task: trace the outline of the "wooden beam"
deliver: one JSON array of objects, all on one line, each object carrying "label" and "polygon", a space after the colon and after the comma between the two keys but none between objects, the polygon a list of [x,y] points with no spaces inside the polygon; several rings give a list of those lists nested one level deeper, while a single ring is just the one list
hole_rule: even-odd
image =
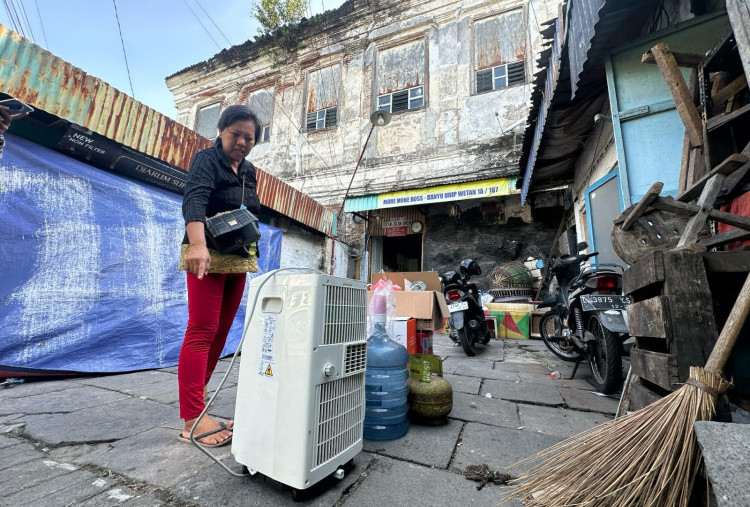
[{"label": "wooden beam", "polygon": [[718,174],[726,176],[734,172],[748,162],[748,157],[741,154],[732,154],[699,180],[681,194],[679,195],[678,200],[683,202],[687,202],[691,201],[699,196],[708,180],[712,177]]},{"label": "wooden beam", "polygon": [[689,137],[691,145],[696,146],[701,146],[703,142],[701,119],[678,65],[667,44],[662,42],[656,45],[650,50],[656,63],[665,79],[667,85],[671,93],[678,112],[684,124],[686,132]]},{"label": "wooden beam", "polygon": [[738,77],[724,87],[711,97],[712,107],[717,108],[736,94],[747,87],[747,80],[744,74]]},{"label": "wooden beam", "polygon": [[731,23],[740,56],[746,75],[750,76],[750,8],[747,0],[726,0],[726,5],[727,13]]},{"label": "wooden beam", "polygon": [[710,213],[713,209],[714,202],[720,191],[725,178],[724,174],[716,174],[708,179],[698,199],[697,204],[701,209],[691,218],[683,231],[677,246],[679,247],[689,243],[696,242],[700,231],[704,229]]},{"label": "wooden beam", "polygon": [[[657,209],[671,212],[678,215],[687,216],[694,216],[702,211],[701,206],[697,204],[687,203],[676,201],[670,197],[660,198],[652,203],[651,207]],[[711,208],[706,215],[706,219],[716,220],[726,224],[741,228],[746,230],[750,230],[750,217],[745,217],[719,210]],[[701,244],[706,244],[702,240]]]},{"label": "wooden beam", "polygon": [[724,245],[732,242],[750,239],[750,232],[742,229],[736,228],[725,232],[714,235],[699,241],[699,243],[705,246],[709,249]]},{"label": "wooden beam", "polygon": [[659,195],[663,187],[663,182],[655,182],[637,204],[633,209],[625,220],[622,226],[622,230],[628,230],[650,205]]},{"label": "wooden beam", "polygon": [[[674,52],[672,53],[678,65],[682,67],[687,67],[694,68],[700,65],[704,60],[704,56],[699,54],[685,53]],[[648,63],[655,64],[656,60],[650,50],[642,55],[642,63]]]}]

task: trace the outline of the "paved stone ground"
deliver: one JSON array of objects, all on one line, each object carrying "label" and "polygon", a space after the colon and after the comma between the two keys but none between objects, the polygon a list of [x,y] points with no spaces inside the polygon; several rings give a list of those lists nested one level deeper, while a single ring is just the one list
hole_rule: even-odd
[{"label": "paved stone ground", "polygon": [[[182,425],[178,412],[176,367],[152,371],[23,383],[0,390],[0,506],[137,506],[170,505],[178,506],[295,505],[288,487],[260,476],[234,478],[197,449],[175,439]],[[568,377],[573,365],[559,360],[538,340],[494,340],[470,359],[444,335],[435,335],[435,352],[444,358],[444,376],[454,387],[454,406],[447,425],[436,427],[412,426],[403,438],[386,442],[364,441],[364,450],[354,459],[352,468],[341,481],[323,480],[299,504],[315,506],[386,506],[409,502],[427,506],[471,505],[475,507],[521,505],[517,500],[504,500],[511,488],[489,484],[480,490],[464,474],[468,465],[484,464],[499,471],[563,439],[613,418],[619,399],[596,395],[588,381],[590,370],[582,364],[575,379],[550,379],[549,371],[558,370]],[[233,417],[238,369],[234,367],[210,412],[214,417],[227,419]],[[228,446],[215,451],[231,469],[241,471]],[[226,372],[231,360],[222,359],[216,373]],[[223,375],[216,375],[209,388],[214,389]]]}]

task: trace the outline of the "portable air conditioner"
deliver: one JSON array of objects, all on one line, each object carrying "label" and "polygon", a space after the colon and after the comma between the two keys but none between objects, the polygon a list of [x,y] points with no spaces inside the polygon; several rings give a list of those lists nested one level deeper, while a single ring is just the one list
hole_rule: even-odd
[{"label": "portable air conditioner", "polygon": [[365,405],[366,331],[367,296],[365,283],[321,274],[273,273],[255,278],[250,284],[248,294],[248,315],[257,294],[256,310],[246,317],[247,334],[243,345],[238,379],[232,452],[237,462],[246,466],[251,473],[259,473],[299,490],[306,489],[334,473],[341,479],[341,467],[361,451]]}]

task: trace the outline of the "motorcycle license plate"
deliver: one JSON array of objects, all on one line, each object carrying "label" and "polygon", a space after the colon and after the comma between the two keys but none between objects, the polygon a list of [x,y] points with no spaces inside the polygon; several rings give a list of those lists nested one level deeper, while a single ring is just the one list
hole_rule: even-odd
[{"label": "motorcycle license plate", "polygon": [[464,301],[463,302],[455,303],[448,305],[449,312],[453,313],[459,311],[467,310],[469,306],[468,302]]},{"label": "motorcycle license plate", "polygon": [[632,300],[629,296],[609,295],[581,295],[582,309],[585,311],[615,309],[625,309],[627,305],[631,304]]}]

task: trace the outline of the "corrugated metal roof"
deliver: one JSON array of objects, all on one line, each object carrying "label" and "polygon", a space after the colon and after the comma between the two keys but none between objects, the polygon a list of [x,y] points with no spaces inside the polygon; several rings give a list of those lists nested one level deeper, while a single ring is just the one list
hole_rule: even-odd
[{"label": "corrugated metal roof", "polygon": [[[626,2],[611,0],[567,0],[563,17],[568,24],[561,50],[559,77],[555,83],[551,82],[546,68],[554,58],[553,51],[545,49],[538,60],[541,71],[536,73],[531,98],[532,103],[526,128],[520,163],[525,172],[522,182],[524,200],[531,187],[532,178],[536,185],[558,185],[569,181],[573,175],[573,168],[585,140],[590,134],[594,126],[593,115],[601,109],[606,97],[605,57],[610,49],[642,33],[645,21],[658,6],[658,0],[633,0]],[[553,34],[551,26],[542,31],[545,37],[551,38]],[[540,116],[546,117],[546,122],[539,124]]]},{"label": "corrugated metal roof", "polygon": [[[211,146],[211,141],[171,119],[148,107],[96,77],[90,75],[0,24],[0,91],[20,99],[36,108],[88,129],[123,145],[187,171],[191,160],[198,151]],[[262,204],[303,224],[329,235],[335,230],[333,212],[275,177],[258,169],[259,196]]]}]

